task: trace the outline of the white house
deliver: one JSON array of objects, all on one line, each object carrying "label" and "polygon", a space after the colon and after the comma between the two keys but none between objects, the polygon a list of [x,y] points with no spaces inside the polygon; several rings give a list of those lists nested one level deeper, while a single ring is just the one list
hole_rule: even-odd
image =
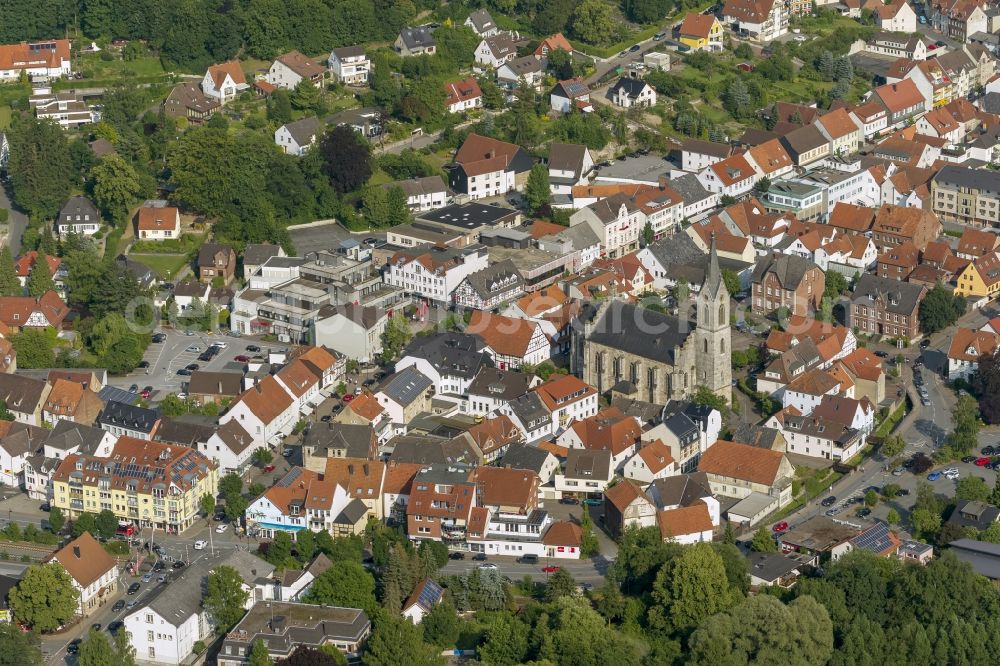
[{"label": "white house", "polygon": [[87,616],[116,597],[118,570],[117,562],[89,532],[85,532],[59,550],[52,556],[66,571],[70,576],[73,586],[79,593],[78,615]]},{"label": "white house", "polygon": [[[95,205],[87,198],[80,196],[75,196],[70,198],[60,211],[55,224],[55,230],[59,235],[72,234],[91,236],[100,230],[102,223],[100,214]],[[0,152],[3,148],[5,139],[0,136]],[[4,165],[0,164],[0,170]]]},{"label": "white house", "polygon": [[563,470],[555,475],[554,482],[556,491],[571,496],[581,496],[585,497],[590,494],[602,493],[614,477],[614,467],[612,463],[610,451],[601,450],[571,449],[567,454],[566,462]]},{"label": "white house", "polygon": [[316,86],[322,85],[326,72],[326,68],[301,53],[297,51],[292,51],[277,57],[272,63],[265,77],[267,82],[276,87],[291,90],[304,80],[308,80]]},{"label": "white house", "polygon": [[255,445],[267,445],[276,444],[282,435],[291,432],[298,417],[298,409],[295,401],[285,388],[272,376],[267,376],[242,394],[219,419],[220,426],[231,420],[237,420],[245,431],[254,438]]},{"label": "white house", "polygon": [[641,79],[623,77],[607,91],[607,98],[615,105],[623,108],[640,107],[650,107],[655,105],[657,98],[656,93],[652,86]]},{"label": "white house", "polygon": [[749,192],[761,176],[744,155],[734,155],[713,164],[697,174],[698,181],[707,191],[722,195],[737,198]]},{"label": "white house", "polygon": [[962,328],[958,328],[952,338],[948,353],[948,378],[950,382],[959,379],[968,380],[978,369],[979,357],[991,354],[1000,346],[1000,336],[991,331]]},{"label": "white house", "polygon": [[480,8],[470,14],[464,23],[465,26],[471,27],[479,38],[485,38],[493,36],[499,33],[499,28],[488,11],[484,8]]},{"label": "white house", "polygon": [[232,60],[225,63],[213,65],[208,68],[203,78],[201,86],[205,95],[218,99],[223,105],[233,100],[240,92],[250,89],[238,60]]},{"label": "white house", "polygon": [[420,624],[425,615],[429,613],[433,608],[443,600],[444,593],[442,588],[437,583],[430,579],[425,579],[418,584],[404,604],[402,610],[403,617],[409,620],[414,624]]},{"label": "white house", "polygon": [[669,477],[678,473],[677,466],[671,455],[670,448],[660,440],[656,440],[644,444],[631,458],[626,461],[623,471],[624,477],[644,484],[650,483],[657,479]]},{"label": "white house", "polygon": [[582,185],[588,183],[588,176],[594,168],[594,162],[588,148],[584,145],[553,142],[549,147],[548,169],[550,190],[552,194],[559,194],[570,195],[574,186]]},{"label": "white house", "polygon": [[511,33],[499,33],[486,38],[480,42],[475,51],[475,63],[487,68],[495,69],[511,61],[517,57],[517,43]]},{"label": "white house", "polygon": [[536,388],[535,392],[551,413],[559,428],[567,427],[576,421],[594,416],[598,410],[598,395],[597,390],[574,375],[553,375],[549,380]]},{"label": "white house", "polygon": [[37,42],[0,45],[0,82],[10,82],[18,80],[23,71],[30,79],[46,79],[67,77],[72,75],[71,44],[69,39],[56,39]]},{"label": "white house", "polygon": [[382,350],[381,337],[387,326],[389,319],[388,311],[376,308],[350,304],[336,307],[336,311],[317,319],[315,325],[315,340],[317,344],[332,348],[348,357],[365,363],[373,360]]},{"label": "white house", "polygon": [[196,449],[217,465],[221,474],[236,473],[241,475],[250,464],[253,451],[260,447],[254,445],[254,439],[237,420],[231,420],[218,427],[211,437],[205,442],[198,442]]},{"label": "white house", "polygon": [[485,246],[477,244],[460,248],[450,247],[434,247],[424,246],[396,252],[388,261],[384,275],[385,283],[402,289],[414,295],[419,295],[436,302],[450,302],[454,291],[468,275],[487,268],[488,264],[488,252]]},{"label": "white house", "polygon": [[725,23],[731,25],[734,31],[740,36],[757,43],[766,44],[787,33],[788,29],[789,12],[785,2],[778,0],[726,0],[720,15],[721,20]]},{"label": "white house", "polygon": [[376,400],[389,416],[392,423],[405,429],[414,414],[413,405],[420,405],[429,388],[433,387],[433,381],[416,368],[411,366],[398,371],[392,375],[375,395]]},{"label": "white house", "polygon": [[313,146],[323,129],[323,125],[319,118],[312,115],[280,126],[275,132],[274,137],[275,144],[281,148],[284,153],[298,156],[302,155]]},{"label": "white house", "polygon": [[333,49],[328,60],[328,66],[337,81],[346,85],[357,86],[362,86],[368,83],[370,72],[370,63],[362,46],[350,46]]},{"label": "white house", "polygon": [[583,111],[592,110],[590,99],[590,88],[580,77],[558,82],[550,92],[550,106],[552,110],[567,114],[575,106]]},{"label": "white house", "polygon": [[482,107],[482,92],[478,83],[475,78],[469,77],[460,81],[445,83],[444,88],[446,96],[445,105],[449,113],[458,113]]},{"label": "white house", "polygon": [[814,368],[800,374],[785,386],[785,392],[781,395],[783,407],[794,407],[802,414],[810,414],[820,403],[826,395],[838,395],[841,390],[841,382],[830,374],[819,368]]},{"label": "white house", "polygon": [[270,579],[274,571],[273,566],[251,554],[241,551],[223,550],[221,555],[204,555],[175,575],[173,582],[158,593],[141,597],[142,601],[124,617],[124,627],[138,660],[143,663],[176,666],[186,662],[193,652],[195,643],[210,640],[215,634],[215,622],[202,605],[202,590],[211,571],[223,565],[234,568],[243,580],[242,588],[249,593],[246,609],[268,596],[274,586],[269,582],[265,585],[258,585],[255,581]]},{"label": "white house", "polygon": [[906,0],[896,0],[887,4],[876,4],[873,9],[873,15],[877,27],[887,32],[914,33],[917,29],[917,19],[915,11]]},{"label": "white house", "polygon": [[398,187],[406,194],[408,208],[414,212],[424,212],[444,207],[448,202],[449,196],[447,187],[439,175],[421,177],[389,183],[384,185],[387,189]]},{"label": "white house", "polygon": [[709,507],[704,501],[698,501],[690,506],[671,509],[660,512],[657,517],[662,540],[687,545],[702,542],[711,542],[714,528]]},{"label": "white house", "polygon": [[138,209],[136,217],[136,235],[141,240],[150,240],[154,241],[179,239],[181,235],[181,225],[179,209],[175,207],[162,205],[144,205]]},{"label": "white house", "polygon": [[279,532],[285,532],[294,537],[297,532],[307,529],[314,532],[323,531],[333,532],[334,521],[353,500],[346,488],[316,472],[300,467],[292,467],[278,483],[270,488],[246,508],[247,527],[257,530],[262,538],[271,538]]},{"label": "white house", "polygon": [[294,359],[283,367],[274,377],[283,388],[293,397],[297,411],[303,415],[310,415],[315,407],[319,405],[326,397],[321,394],[320,377],[311,365],[299,359]]},{"label": "white house", "polygon": [[780,429],[785,440],[787,452],[827,460],[846,460],[852,457],[861,449],[865,440],[861,432],[844,424],[820,417],[787,414]]},{"label": "white house", "polygon": [[485,313],[481,310],[473,310],[471,319],[466,327],[466,331],[480,336],[487,344],[486,351],[500,370],[520,368],[525,365],[536,365],[551,358],[551,346],[548,338],[540,325],[536,322],[526,319],[511,318],[501,315]]},{"label": "white house", "polygon": [[623,193],[618,193],[592,204],[573,213],[570,219],[570,227],[580,224],[587,224],[600,240],[603,251],[611,258],[617,258],[638,249],[639,235],[645,224],[646,217],[641,208],[634,199]]}]

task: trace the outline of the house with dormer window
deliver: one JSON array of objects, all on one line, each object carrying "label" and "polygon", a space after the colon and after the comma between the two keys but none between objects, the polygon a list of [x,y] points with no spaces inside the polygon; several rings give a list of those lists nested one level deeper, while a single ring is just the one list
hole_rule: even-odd
[{"label": "house with dormer window", "polygon": [[219,100],[223,105],[235,99],[238,94],[250,88],[238,60],[231,60],[225,63],[213,65],[208,68],[202,80],[201,88],[203,93],[208,96]]},{"label": "house with dormer window", "polygon": [[982,356],[993,354],[1000,346],[1000,335],[988,331],[959,328],[952,338],[948,353],[948,378],[950,382],[959,379],[968,381],[978,370],[979,360]]},{"label": "house with dormer window", "polygon": [[724,196],[739,197],[750,192],[754,185],[761,175],[747,159],[744,155],[734,155],[709,166],[697,174],[698,181],[707,191]]}]

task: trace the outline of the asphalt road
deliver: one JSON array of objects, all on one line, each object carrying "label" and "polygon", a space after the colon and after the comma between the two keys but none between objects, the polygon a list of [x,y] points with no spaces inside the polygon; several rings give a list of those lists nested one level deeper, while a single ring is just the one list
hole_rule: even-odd
[{"label": "asphalt road", "polygon": [[9,215],[7,223],[8,233],[8,242],[12,256],[17,257],[20,251],[22,235],[27,225],[27,216],[14,208],[5,187],[0,186],[0,208],[9,209]]}]

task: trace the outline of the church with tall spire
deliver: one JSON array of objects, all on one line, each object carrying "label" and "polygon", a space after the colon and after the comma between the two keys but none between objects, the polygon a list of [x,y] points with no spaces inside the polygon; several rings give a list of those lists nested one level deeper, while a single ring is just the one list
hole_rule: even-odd
[{"label": "church with tall spire", "polygon": [[694,298],[688,304],[679,304],[678,314],[661,313],[613,298],[604,301],[574,343],[578,351],[574,356],[578,365],[572,369],[602,394],[612,391],[657,404],[688,398],[703,386],[726,400],[730,400],[732,375],[731,355],[730,296],[723,280],[713,235],[704,281]]}]

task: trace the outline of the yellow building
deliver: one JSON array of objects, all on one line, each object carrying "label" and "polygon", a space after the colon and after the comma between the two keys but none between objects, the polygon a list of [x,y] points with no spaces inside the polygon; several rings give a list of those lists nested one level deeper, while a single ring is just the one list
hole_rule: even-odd
[{"label": "yellow building", "polygon": [[112,511],[119,519],[141,527],[153,526],[174,533],[183,532],[198,519],[201,497],[206,494],[215,496],[218,490],[217,466],[200,453],[185,446],[146,441],[128,437],[120,437],[108,459],[86,455],[71,455],[62,461],[52,477],[53,492],[52,505],[58,507],[71,519],[85,512],[97,514],[106,509]]},{"label": "yellow building", "polygon": [[954,291],[955,295],[965,297],[987,297],[992,300],[1000,295],[1000,252],[993,252],[977,259],[965,267],[956,280],[957,285]]},{"label": "yellow building", "polygon": [[695,13],[689,13],[685,18],[679,29],[679,41],[688,46],[694,51],[721,51],[723,47],[723,29],[721,24],[715,16]]}]

